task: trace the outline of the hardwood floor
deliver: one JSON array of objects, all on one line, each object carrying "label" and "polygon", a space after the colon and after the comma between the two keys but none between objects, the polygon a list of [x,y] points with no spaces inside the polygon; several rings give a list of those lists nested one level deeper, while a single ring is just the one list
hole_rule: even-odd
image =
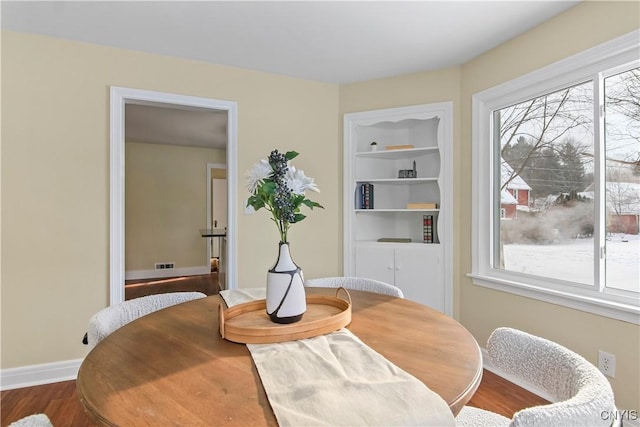
[{"label": "hardwood floor", "polygon": [[5,391],[1,391],[0,403],[1,411],[0,424],[4,427],[23,417],[37,413],[45,413],[50,419],[53,425],[57,427],[73,427],[94,426],[82,408],[77,395],[75,381],[66,381],[57,383]]},{"label": "hardwood floor", "polygon": [[[67,381],[58,383],[12,390],[2,391],[0,396],[1,418],[1,423],[3,427],[23,417],[36,413],[45,413],[56,427],[89,427],[95,425],[85,413],[79,401],[74,381]],[[510,417],[518,410],[526,407],[548,403],[548,402],[486,370],[485,369],[482,382],[478,390],[469,403],[469,405],[483,408]]]},{"label": "hardwood floor", "polygon": [[128,300],[148,295],[172,292],[176,292],[193,291],[202,292],[208,295],[213,295],[219,292],[218,272],[213,272],[210,274],[160,279],[148,279],[133,281],[125,281],[125,300]]},{"label": "hardwood floor", "polygon": [[515,412],[528,407],[549,404],[550,402],[516,385],[489,371],[484,370],[481,385],[468,404],[468,405],[488,410],[502,415],[511,418]]}]

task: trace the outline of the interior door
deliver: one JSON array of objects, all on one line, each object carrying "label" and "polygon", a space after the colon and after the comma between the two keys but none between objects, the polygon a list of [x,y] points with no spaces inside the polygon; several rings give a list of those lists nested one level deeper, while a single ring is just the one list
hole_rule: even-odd
[{"label": "interior door", "polygon": [[[211,215],[212,221],[211,228],[219,229],[223,229],[227,227],[227,179],[216,178],[212,178],[212,183],[211,187],[212,195],[211,199],[212,201],[212,217]],[[213,242],[212,253],[212,257],[219,257],[219,242]]]}]

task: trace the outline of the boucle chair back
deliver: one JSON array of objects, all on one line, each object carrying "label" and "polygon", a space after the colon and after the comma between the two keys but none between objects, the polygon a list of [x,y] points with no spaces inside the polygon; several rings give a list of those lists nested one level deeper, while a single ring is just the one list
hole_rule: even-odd
[{"label": "boucle chair back", "polygon": [[45,413],[39,413],[41,414],[36,414],[28,416],[9,424],[9,427],[53,427],[52,423]]},{"label": "boucle chair back", "polygon": [[604,414],[609,415],[616,410],[613,391],[608,381],[596,367],[581,356],[554,342],[511,328],[498,328],[490,336],[487,343],[488,355],[493,365],[502,372],[518,378],[547,393],[555,399],[557,403],[523,409],[513,416],[510,426],[605,426],[611,423]]},{"label": "boucle chair back", "polygon": [[115,304],[100,311],[93,315],[89,322],[89,327],[87,335],[88,344],[93,347],[110,334],[119,328],[136,319],[164,308],[200,298],[206,297],[205,293],[197,292],[173,292],[146,296],[130,300]]},{"label": "boucle chair back", "polygon": [[390,284],[372,279],[356,277],[325,277],[327,278],[310,279],[305,282],[305,287],[318,287],[337,288],[342,287],[349,289],[365,291],[383,294],[397,297],[404,298],[403,291],[399,288]]}]

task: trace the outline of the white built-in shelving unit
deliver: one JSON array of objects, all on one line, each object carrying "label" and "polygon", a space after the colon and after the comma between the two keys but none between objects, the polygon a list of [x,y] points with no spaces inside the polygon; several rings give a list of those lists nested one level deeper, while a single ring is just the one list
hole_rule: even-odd
[{"label": "white built-in shelving unit", "polygon": [[[406,297],[450,314],[452,310],[452,188],[452,103],[447,102],[344,114],[344,276],[367,277],[391,283],[401,288]],[[364,184],[373,184],[373,209],[361,209],[360,187]],[[424,243],[424,215],[433,217],[433,243]],[[435,207],[427,209],[409,209],[408,204],[435,203]],[[411,240],[403,243],[378,241],[385,238]],[[404,178],[401,170],[415,170],[415,176]],[[370,144],[375,141],[378,148],[373,152]],[[394,146],[410,146],[403,149],[387,149]]]}]

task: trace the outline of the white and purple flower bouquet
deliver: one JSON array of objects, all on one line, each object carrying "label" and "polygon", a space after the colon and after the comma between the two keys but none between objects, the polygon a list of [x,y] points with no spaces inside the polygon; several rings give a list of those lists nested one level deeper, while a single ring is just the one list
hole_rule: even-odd
[{"label": "white and purple flower bouquet", "polygon": [[298,156],[298,152],[290,151],[283,154],[274,149],[270,154],[267,160],[262,160],[247,172],[247,188],[251,194],[246,204],[256,210],[264,208],[270,212],[279,232],[281,243],[288,243],[287,236],[290,225],[301,221],[307,216],[300,212],[301,205],[305,205],[311,209],[315,207],[324,208],[320,204],[309,199],[305,195],[307,190],[319,192],[313,178],[307,177],[302,171],[289,164],[291,160]]}]

